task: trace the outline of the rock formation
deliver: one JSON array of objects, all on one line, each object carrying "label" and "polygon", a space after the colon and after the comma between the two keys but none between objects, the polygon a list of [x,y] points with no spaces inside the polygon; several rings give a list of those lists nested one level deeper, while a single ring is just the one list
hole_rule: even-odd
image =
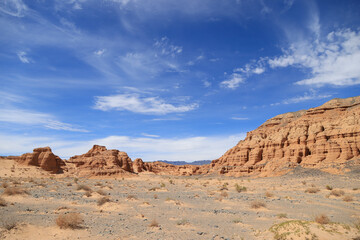
[{"label": "rock formation", "polygon": [[70,158],[67,162],[74,164],[77,169],[80,176],[107,176],[119,174],[129,173],[133,173],[133,164],[127,153],[117,150],[107,150],[105,146],[94,145],[88,152],[82,155],[77,155]]},{"label": "rock formation", "polygon": [[349,160],[359,156],[360,152],[360,97],[355,97],[344,99],[334,99],[318,107],[291,113],[281,114],[267,121],[258,128],[248,133],[245,139],[241,141],[234,147],[229,150],[221,157],[210,164],[209,172],[218,172],[222,174],[237,176],[259,173],[263,176],[272,175],[277,172],[280,173],[299,165],[304,167],[317,168],[337,167],[344,164]]},{"label": "rock formation", "polygon": [[65,164],[63,160],[59,157],[53,154],[51,148],[49,147],[44,147],[42,148],[35,148],[32,153],[26,153],[24,154],[19,157],[13,157],[15,160],[21,164],[27,165],[38,166],[45,170],[50,172],[53,173],[60,173],[62,172],[62,168]]}]

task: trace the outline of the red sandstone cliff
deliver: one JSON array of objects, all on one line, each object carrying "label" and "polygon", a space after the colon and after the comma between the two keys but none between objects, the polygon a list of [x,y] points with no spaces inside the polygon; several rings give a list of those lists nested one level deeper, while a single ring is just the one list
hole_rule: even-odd
[{"label": "red sandstone cliff", "polygon": [[234,147],[229,150],[221,157],[210,164],[209,172],[218,172],[224,174],[236,176],[246,175],[253,173],[262,173],[263,176],[272,175],[276,172],[285,171],[290,168],[299,165],[305,167],[317,168],[336,167],[344,164],[349,160],[359,157],[360,151],[360,96],[346,99],[334,99],[318,107],[291,113],[282,114],[268,120],[258,128],[248,133],[245,139],[241,141]]}]

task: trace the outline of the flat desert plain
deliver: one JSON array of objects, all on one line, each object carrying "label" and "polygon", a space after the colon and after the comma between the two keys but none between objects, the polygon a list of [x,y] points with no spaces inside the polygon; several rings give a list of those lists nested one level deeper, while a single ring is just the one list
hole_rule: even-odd
[{"label": "flat desert plain", "polygon": [[292,172],[284,176],[263,178],[239,178],[220,176],[193,176],[189,177],[163,176],[146,173],[131,177],[117,177],[98,179],[77,178],[66,174],[53,175],[34,167],[20,166],[11,160],[0,160],[0,239],[7,239],[132,239],[340,239],[360,239],[360,172],[358,168],[341,175],[334,175],[316,170],[297,168]]}]

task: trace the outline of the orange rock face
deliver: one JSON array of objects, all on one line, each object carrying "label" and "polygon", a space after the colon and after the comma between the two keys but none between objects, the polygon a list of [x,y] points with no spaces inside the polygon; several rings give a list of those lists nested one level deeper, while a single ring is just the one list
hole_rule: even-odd
[{"label": "orange rock face", "polygon": [[262,176],[273,175],[273,173],[285,171],[299,165],[304,167],[317,168],[335,167],[341,165],[354,158],[359,156],[360,152],[360,97],[355,97],[344,99],[334,99],[318,107],[291,113],[281,114],[267,121],[255,130],[248,133],[245,139],[239,142],[236,146],[229,150],[221,157],[210,164],[210,172],[218,172],[222,174],[237,176],[245,175],[253,173],[261,173]]},{"label": "orange rock face", "polygon": [[132,162],[127,153],[116,150],[108,150],[103,146],[94,145],[88,152],[82,155],[77,155],[70,158],[67,162],[74,164],[77,169],[76,169],[80,176],[108,176],[116,174],[133,173],[133,166]]},{"label": "orange rock face", "polygon": [[15,159],[15,160],[21,164],[37,166],[41,167],[43,169],[52,173],[60,173],[62,172],[62,168],[60,168],[66,164],[57,156],[53,154],[50,147],[45,147],[43,148],[37,148],[33,150],[33,153],[26,153]]}]

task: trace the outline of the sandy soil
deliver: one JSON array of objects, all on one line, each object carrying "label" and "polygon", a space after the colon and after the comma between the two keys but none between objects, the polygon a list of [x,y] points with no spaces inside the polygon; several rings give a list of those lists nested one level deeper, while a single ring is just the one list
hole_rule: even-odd
[{"label": "sandy soil", "polygon": [[[0,239],[178,239],[360,239],[360,171],[354,171],[341,175],[333,175],[313,170],[298,169],[290,174],[281,177],[263,178],[235,178],[216,176],[199,176],[187,177],[159,176],[151,174],[141,174],[137,177],[130,178],[92,179],[65,177],[58,175],[53,176],[35,167],[22,167],[9,160],[0,160],[0,197],[6,206],[0,206]],[[72,212],[79,212],[84,222],[74,229],[68,228],[61,228],[55,223],[58,216]],[[6,189],[14,188],[26,190],[25,194],[6,195]],[[97,201],[105,196],[111,201],[99,206]],[[320,218],[319,223],[314,219],[324,213],[328,217],[329,223]],[[88,186],[92,191],[85,191]],[[86,189],[78,190],[79,186]],[[346,195],[348,201],[343,200]]]}]

